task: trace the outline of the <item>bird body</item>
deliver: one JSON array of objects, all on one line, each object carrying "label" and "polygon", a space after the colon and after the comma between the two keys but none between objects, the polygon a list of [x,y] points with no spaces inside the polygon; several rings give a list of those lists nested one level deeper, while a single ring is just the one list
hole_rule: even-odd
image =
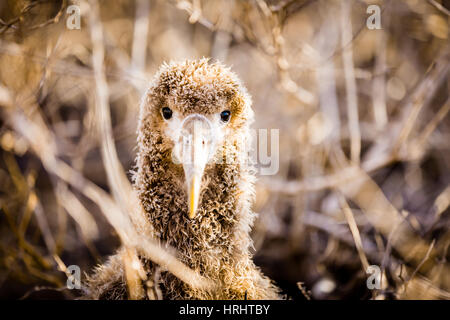
[{"label": "bird body", "polygon": [[[144,97],[141,104],[138,134],[138,152],[133,180],[142,205],[156,238],[176,249],[180,260],[206,278],[215,281],[219,289],[214,291],[194,289],[167,271],[161,271],[158,284],[165,299],[279,299],[278,288],[260,270],[253,262],[250,250],[252,243],[250,235],[251,227],[256,216],[250,208],[254,199],[254,174],[247,160],[250,141],[250,125],[253,120],[250,97],[235,74],[220,63],[211,63],[206,59],[170,63],[162,66]],[[108,263],[100,267],[89,282],[95,298],[115,298],[126,292],[121,260],[114,256]],[[152,262],[142,259],[144,269],[151,274],[157,267]],[[115,281],[105,286],[105,280],[109,277]],[[114,288],[111,292],[97,288]]]}]

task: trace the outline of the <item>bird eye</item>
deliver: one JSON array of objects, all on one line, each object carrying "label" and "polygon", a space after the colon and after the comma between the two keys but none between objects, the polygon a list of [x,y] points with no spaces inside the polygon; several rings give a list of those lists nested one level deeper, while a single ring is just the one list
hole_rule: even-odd
[{"label": "bird eye", "polygon": [[220,115],[222,121],[224,122],[228,122],[230,118],[231,114],[232,113],[228,110],[224,110],[226,111],[222,111]]},{"label": "bird eye", "polygon": [[164,119],[169,120],[172,116],[172,110],[169,108],[168,107],[164,107],[163,109],[162,107],[162,114],[164,118]]}]

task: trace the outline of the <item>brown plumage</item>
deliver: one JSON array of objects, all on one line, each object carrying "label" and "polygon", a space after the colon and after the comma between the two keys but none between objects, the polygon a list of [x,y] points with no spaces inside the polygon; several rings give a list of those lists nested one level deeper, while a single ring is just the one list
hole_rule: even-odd
[{"label": "brown plumage", "polygon": [[[220,286],[215,292],[193,289],[168,272],[161,272],[159,285],[164,298],[169,299],[279,299],[278,289],[253,263],[249,249],[253,245],[249,233],[255,217],[251,207],[254,197],[254,176],[251,166],[247,162],[250,139],[250,125],[253,120],[253,112],[251,108],[251,99],[235,74],[220,63],[211,63],[206,59],[164,64],[156,75],[142,101],[138,133],[138,151],[134,184],[143,207],[154,230],[155,236],[176,249],[179,254],[178,258],[191,268]],[[89,286],[92,298],[126,298],[126,289],[120,252],[97,270],[89,279]],[[155,266],[149,261],[142,260],[146,271],[151,275]],[[229,111],[229,120],[222,111]],[[194,161],[184,161],[188,158]]]}]

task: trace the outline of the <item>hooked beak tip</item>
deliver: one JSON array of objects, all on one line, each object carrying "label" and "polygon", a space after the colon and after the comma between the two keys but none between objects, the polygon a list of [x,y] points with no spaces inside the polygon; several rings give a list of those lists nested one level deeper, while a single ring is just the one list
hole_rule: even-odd
[{"label": "hooked beak tip", "polygon": [[188,215],[190,219],[194,219],[198,206],[199,197],[200,189],[200,183],[199,178],[195,174],[190,181],[189,192],[189,211]]}]

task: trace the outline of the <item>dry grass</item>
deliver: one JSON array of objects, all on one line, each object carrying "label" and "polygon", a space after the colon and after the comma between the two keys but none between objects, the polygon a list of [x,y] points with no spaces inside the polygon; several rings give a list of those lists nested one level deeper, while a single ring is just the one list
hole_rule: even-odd
[{"label": "dry grass", "polygon": [[[304,299],[394,298],[450,299],[449,231],[450,177],[450,103],[449,96],[450,82],[449,1],[378,1],[382,8],[382,31],[365,28],[367,1],[280,0],[146,1],[79,1],[82,12],[81,30],[68,30],[66,25],[68,1],[17,1],[1,2],[0,13],[0,298],[77,297],[81,291],[65,289],[66,266],[76,264],[87,273],[122,243],[125,247],[126,274],[131,299],[145,296],[138,283],[148,281],[136,261],[136,249],[195,288],[212,286],[177,260],[174,250],[162,246],[146,233],[145,220],[127,175],[134,163],[139,100],[152,74],[164,60],[209,56],[226,62],[240,75],[253,97],[257,128],[280,128],[280,170],[276,177],[259,176],[255,209],[261,215],[253,231],[257,264],[293,298]],[[382,289],[367,290],[365,269],[374,264],[382,268]]]}]

